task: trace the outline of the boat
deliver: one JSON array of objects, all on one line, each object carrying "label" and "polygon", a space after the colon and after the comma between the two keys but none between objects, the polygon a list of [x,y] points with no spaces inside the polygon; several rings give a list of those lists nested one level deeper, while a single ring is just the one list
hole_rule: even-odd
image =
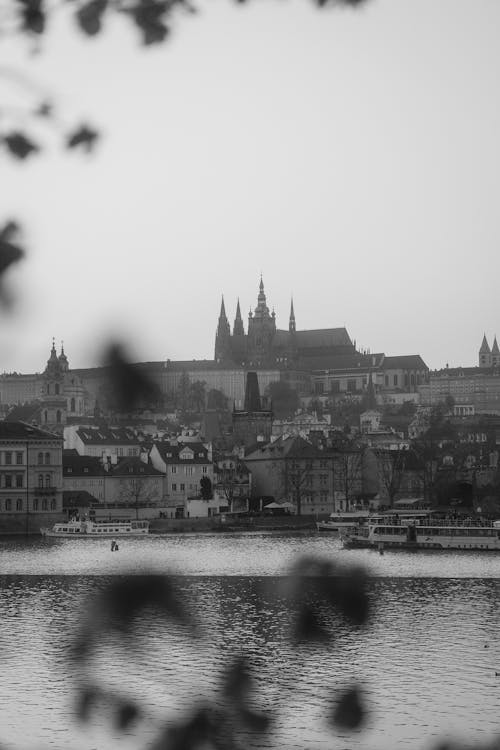
[{"label": "boat", "polygon": [[343,530],[357,527],[361,524],[364,524],[368,521],[372,514],[367,511],[347,511],[332,513],[328,519],[324,521],[316,521],[317,531],[335,532],[337,533]]},{"label": "boat", "polygon": [[367,524],[367,526],[344,532],[341,537],[343,547],[347,549],[366,548],[382,551],[387,549],[410,550],[443,550],[500,551],[500,521],[485,521],[478,519],[455,520],[449,519],[438,519],[430,517],[425,519],[388,519]]},{"label": "boat", "polygon": [[149,534],[149,521],[143,520],[117,520],[97,521],[84,519],[82,520],[70,520],[66,522],[57,523],[51,528],[42,527],[41,532],[44,537],[54,538],[113,538],[122,537],[143,536]]}]

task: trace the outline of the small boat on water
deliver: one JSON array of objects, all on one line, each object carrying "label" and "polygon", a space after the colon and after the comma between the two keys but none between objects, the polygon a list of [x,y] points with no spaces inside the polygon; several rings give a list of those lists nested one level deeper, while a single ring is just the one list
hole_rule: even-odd
[{"label": "small boat on water", "polygon": [[382,551],[387,549],[410,550],[456,550],[479,551],[500,551],[500,521],[493,522],[476,519],[456,520],[428,518],[426,519],[387,520],[369,523],[364,527],[345,532],[341,536],[343,547],[347,549],[366,548]]},{"label": "small boat on water", "polygon": [[337,533],[341,531],[357,527],[361,524],[365,524],[372,515],[367,511],[347,511],[343,512],[332,513],[328,519],[324,521],[316,521],[317,531],[335,532]]},{"label": "small boat on water", "polygon": [[149,534],[149,521],[141,520],[100,521],[84,520],[71,520],[69,521],[55,524],[52,528],[41,527],[41,532],[44,537],[69,538],[111,538],[122,537],[143,536]]}]

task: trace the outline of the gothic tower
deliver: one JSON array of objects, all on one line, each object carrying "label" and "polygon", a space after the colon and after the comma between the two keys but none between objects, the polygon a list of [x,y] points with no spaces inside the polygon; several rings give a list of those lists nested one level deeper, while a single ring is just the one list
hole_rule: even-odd
[{"label": "gothic tower", "polygon": [[492,366],[496,366],[500,365],[500,350],[498,346],[496,335],[495,334],[494,340],[491,351],[491,364]]},{"label": "gothic tower", "polygon": [[491,366],[491,351],[486,338],[485,334],[484,334],[482,343],[479,352],[479,367],[487,367]]},{"label": "gothic tower", "polygon": [[263,281],[261,276],[259,288],[258,301],[253,316],[249,315],[248,330],[248,357],[251,363],[255,365],[269,364],[272,357],[272,345],[276,330],[275,313],[270,314],[267,304]]},{"label": "gothic tower", "polygon": [[231,338],[230,325],[226,315],[224,301],[224,297],[222,296],[221,306],[215,342],[215,355],[214,357],[217,362],[222,362],[231,359]]},{"label": "gothic tower", "polygon": [[64,368],[67,362],[63,349],[59,358],[57,355],[53,339],[50,355],[43,375],[42,398],[41,426],[49,431],[62,432],[66,419],[66,399],[64,395],[64,378],[65,372]]}]

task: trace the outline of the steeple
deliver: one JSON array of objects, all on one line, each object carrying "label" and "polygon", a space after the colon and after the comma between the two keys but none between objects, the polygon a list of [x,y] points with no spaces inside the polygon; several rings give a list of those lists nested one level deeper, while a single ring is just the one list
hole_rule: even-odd
[{"label": "steeple", "polygon": [[493,355],[500,355],[500,350],[498,346],[496,335],[495,334],[494,341],[492,346],[491,353]]},{"label": "steeple", "polygon": [[296,329],[293,301],[293,296],[291,299],[291,304],[289,322],[289,332],[291,333],[295,333]]},{"label": "steeple", "polygon": [[262,275],[261,276],[259,287],[258,302],[257,306],[255,309],[255,317],[263,319],[267,319],[270,318],[269,309],[266,302],[266,296],[264,291],[264,287]]},{"label": "steeple", "polygon": [[65,343],[61,342],[61,352],[58,359],[61,369],[63,372],[67,372],[69,368],[69,363],[64,351],[64,344]]},{"label": "steeple", "polygon": [[239,298],[237,304],[236,315],[233,328],[233,335],[238,336],[244,336],[244,329],[243,324],[240,307]]},{"label": "steeple", "polygon": [[[482,343],[479,352],[479,367],[491,367],[492,363],[493,356],[484,333]],[[495,340],[496,343],[496,337]],[[498,350],[498,344],[497,347]]]},{"label": "steeple", "polygon": [[256,412],[261,410],[261,403],[258,380],[257,373],[255,372],[248,372],[246,378],[244,409],[245,412]]},{"label": "steeple", "polygon": [[229,322],[227,318],[225,310],[224,297],[222,296],[221,306],[216,334],[215,347],[215,359],[219,362],[226,359],[230,359],[230,341],[231,335]]},{"label": "steeple", "polygon": [[484,334],[482,343],[481,347],[479,351],[480,354],[490,354],[491,352],[486,337],[486,335]]}]

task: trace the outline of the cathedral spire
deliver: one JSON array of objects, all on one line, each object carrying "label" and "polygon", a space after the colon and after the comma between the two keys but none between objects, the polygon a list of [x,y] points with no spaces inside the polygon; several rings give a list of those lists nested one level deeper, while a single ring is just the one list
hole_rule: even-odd
[{"label": "cathedral spire", "polygon": [[242,318],[241,314],[239,298],[238,297],[236,313],[233,329],[233,335],[237,335],[244,336],[244,330]]},{"label": "cathedral spire", "polygon": [[500,351],[498,346],[497,339],[497,338],[495,334],[494,340],[491,351],[492,356],[493,355],[500,355]]},{"label": "cathedral spire", "polygon": [[484,333],[482,344],[481,347],[479,351],[480,354],[490,354],[490,348],[487,341],[486,336]]},{"label": "cathedral spire", "polygon": [[215,347],[215,359],[219,362],[230,358],[230,340],[231,336],[230,325],[226,315],[224,300],[223,294],[222,296],[221,305],[216,334]]},{"label": "cathedral spire", "polygon": [[291,299],[290,315],[289,320],[289,332],[291,333],[296,331],[296,325],[294,311],[293,300],[293,296]]}]

